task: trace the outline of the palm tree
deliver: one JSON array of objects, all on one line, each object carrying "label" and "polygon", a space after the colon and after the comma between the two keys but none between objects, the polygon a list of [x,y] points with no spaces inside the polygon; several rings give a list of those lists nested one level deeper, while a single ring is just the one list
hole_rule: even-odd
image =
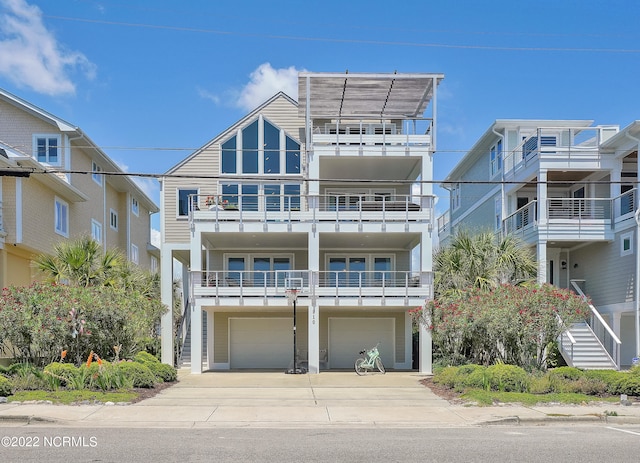
[{"label": "palm tree", "polygon": [[454,297],[463,290],[473,286],[483,289],[489,289],[502,284],[522,284],[534,281],[537,273],[536,261],[530,251],[516,238],[508,235],[498,239],[493,232],[483,232],[473,235],[465,231],[461,231],[452,237],[451,243],[444,247],[437,250],[434,255],[434,290],[436,298],[443,299]]},{"label": "palm tree", "polygon": [[106,286],[119,288],[125,290],[136,290],[147,296],[152,297],[159,294],[157,277],[148,272],[142,270],[127,260],[119,249],[111,249],[103,252],[100,244],[88,236],[83,236],[74,240],[57,243],[52,255],[42,254],[36,257],[35,262],[36,267],[45,274],[46,281],[79,286]]}]

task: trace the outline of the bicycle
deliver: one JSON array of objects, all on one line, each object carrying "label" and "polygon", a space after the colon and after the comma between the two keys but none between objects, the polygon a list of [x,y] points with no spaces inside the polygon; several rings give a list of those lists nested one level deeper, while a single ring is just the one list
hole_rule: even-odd
[{"label": "bicycle", "polygon": [[363,356],[355,360],[355,372],[361,376],[367,374],[375,368],[377,368],[381,374],[387,373],[379,354],[378,347],[380,343],[379,342],[376,346],[369,350],[364,350],[360,351],[360,355]]}]

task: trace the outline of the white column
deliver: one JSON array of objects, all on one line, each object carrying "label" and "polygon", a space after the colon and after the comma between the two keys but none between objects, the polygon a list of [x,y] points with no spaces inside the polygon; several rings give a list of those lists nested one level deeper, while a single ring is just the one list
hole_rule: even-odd
[{"label": "white column", "polygon": [[310,232],[308,235],[308,268],[310,275],[308,314],[308,344],[307,348],[308,354],[308,371],[313,374],[319,373],[320,369],[319,352],[320,348],[319,343],[320,332],[319,327],[319,308],[315,294],[317,287],[317,283],[319,267],[319,233]]},{"label": "white column", "polygon": [[[191,372],[195,374],[202,374],[202,313],[201,302],[195,299],[191,292],[189,295],[190,300],[191,320]],[[190,291],[192,291],[195,284],[201,284],[202,256],[201,233],[199,228],[196,223],[190,244]]]},{"label": "white column", "polygon": [[419,372],[425,374],[432,374],[432,340],[431,331],[425,324],[419,324]]},{"label": "white column", "polygon": [[538,212],[538,223],[542,226],[547,227],[547,171],[542,169],[541,169],[538,174],[537,196]]},{"label": "white column", "polygon": [[537,250],[538,272],[538,276],[537,280],[539,284],[543,284],[547,282],[547,240],[539,240],[537,244]]},{"label": "white column", "polygon": [[161,256],[160,282],[161,280],[161,302],[168,307],[167,311],[161,318],[161,359],[163,363],[174,365],[174,359],[173,319],[173,284],[172,280],[173,272],[173,261],[172,250],[167,246],[162,243],[160,252]]},{"label": "white column", "polygon": [[210,311],[206,311],[207,321],[207,367],[209,370],[213,369],[214,363],[214,312]]}]

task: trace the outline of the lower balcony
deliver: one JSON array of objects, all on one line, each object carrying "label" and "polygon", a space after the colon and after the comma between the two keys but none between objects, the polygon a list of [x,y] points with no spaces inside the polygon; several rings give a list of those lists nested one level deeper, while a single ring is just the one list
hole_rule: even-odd
[{"label": "lower balcony", "polygon": [[297,289],[301,296],[324,298],[419,298],[423,299],[431,296],[433,279],[431,272],[393,271],[321,271],[315,272],[307,270],[293,271],[286,270],[269,272],[257,271],[191,271],[191,292],[194,297],[209,297],[281,299],[286,298],[288,289]]}]

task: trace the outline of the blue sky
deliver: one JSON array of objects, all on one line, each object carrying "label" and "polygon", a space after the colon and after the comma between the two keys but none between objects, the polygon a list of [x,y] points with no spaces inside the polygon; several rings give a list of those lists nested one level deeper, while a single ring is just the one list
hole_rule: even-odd
[{"label": "blue sky", "polygon": [[[352,0],[299,1],[143,0],[0,0],[0,86],[83,129],[111,158],[131,173],[163,173],[280,89],[297,98],[296,71],[333,72],[436,72],[446,74],[438,95],[438,142],[434,179],[443,178],[494,120],[507,118],[592,119],[598,124],[617,124],[623,127],[640,117],[640,2],[633,0],[565,0],[427,1],[383,2]],[[152,199],[159,201],[158,185],[153,179],[140,182]],[[445,210],[448,198],[440,189],[439,213]]]}]

